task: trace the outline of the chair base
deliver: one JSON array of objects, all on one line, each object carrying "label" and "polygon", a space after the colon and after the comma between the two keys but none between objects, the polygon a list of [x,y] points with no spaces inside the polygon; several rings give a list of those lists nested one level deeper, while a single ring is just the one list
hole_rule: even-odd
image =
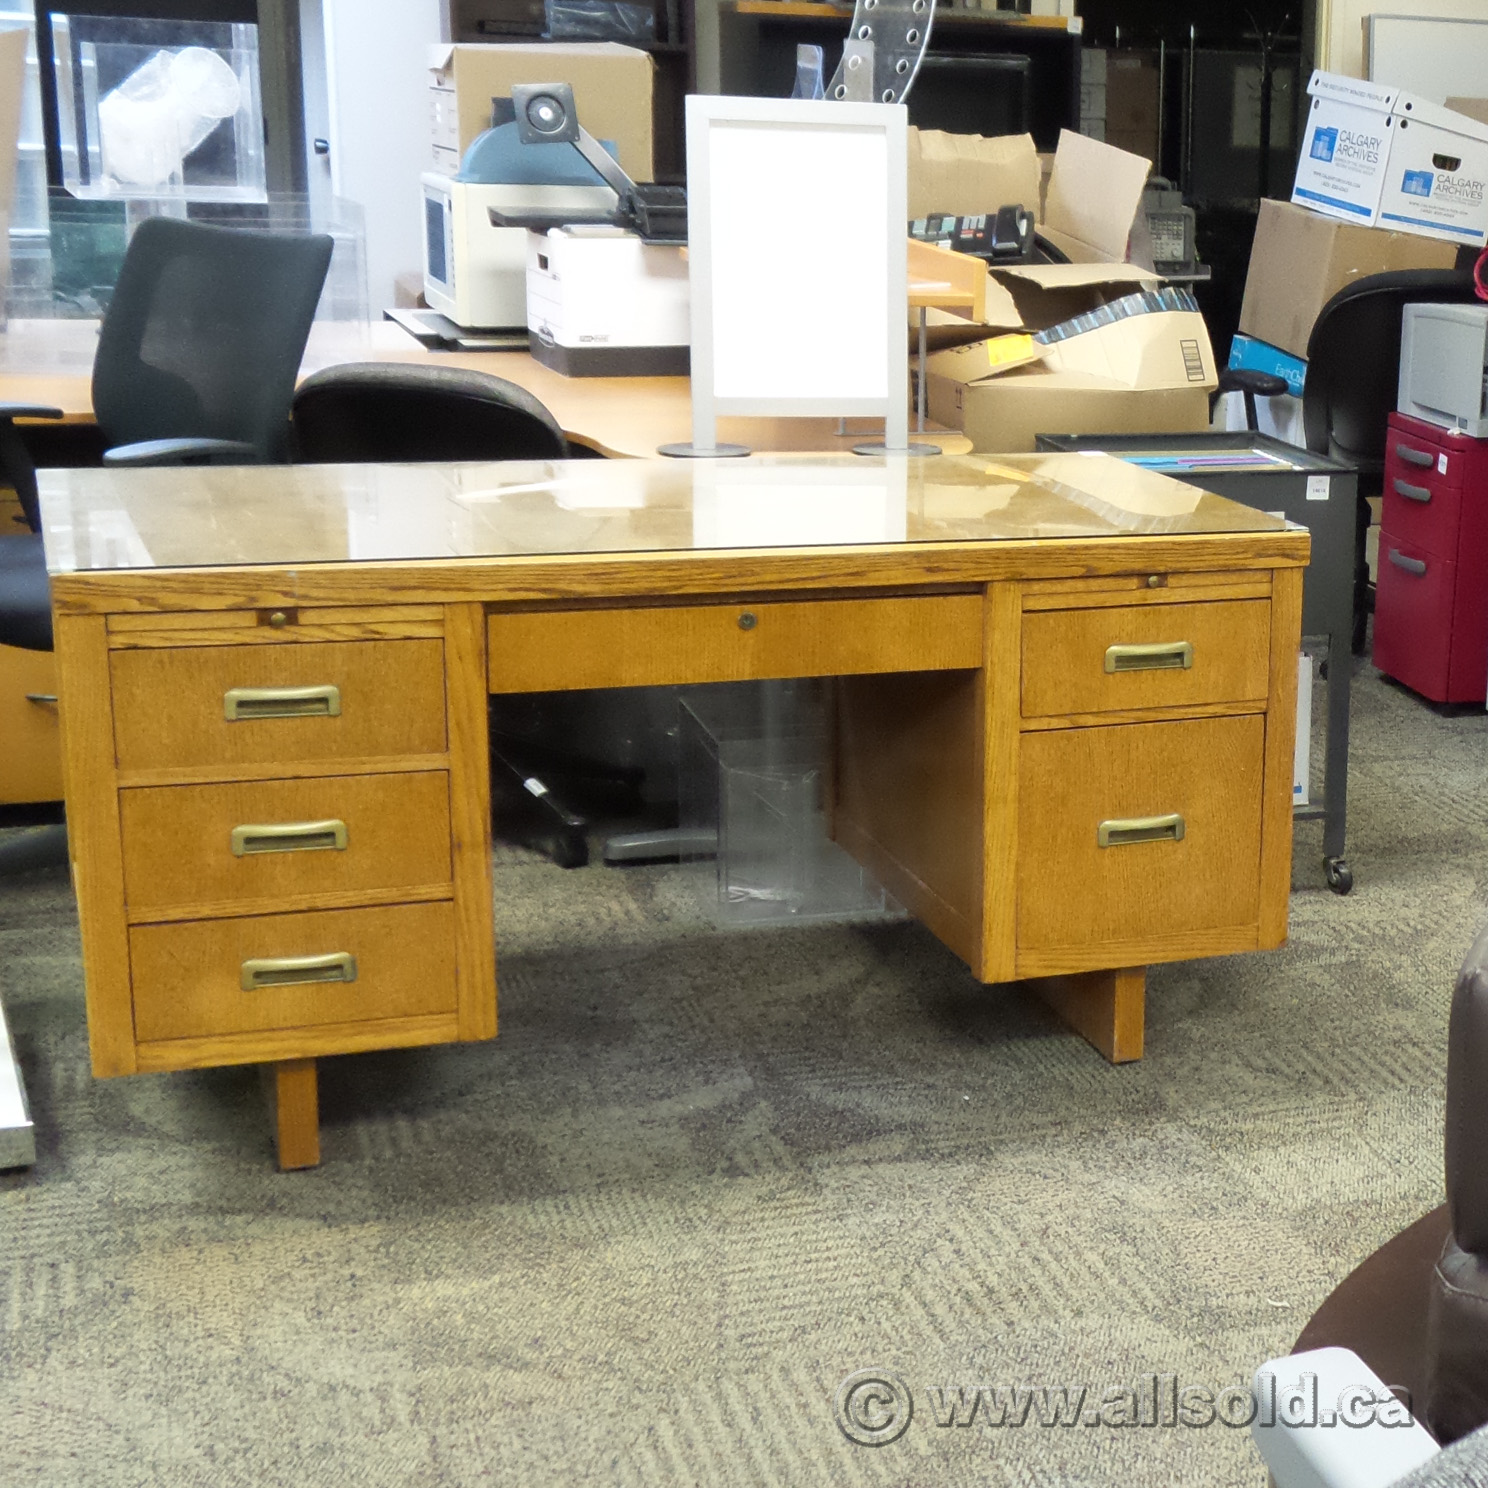
[{"label": "chair base", "polygon": [[1441,1205],[1398,1234],[1359,1265],[1323,1302],[1297,1338],[1293,1353],[1334,1346],[1352,1349],[1387,1385],[1406,1391],[1414,1412],[1425,1404],[1428,1378],[1427,1315],[1434,1268],[1451,1229],[1447,1206]]}]

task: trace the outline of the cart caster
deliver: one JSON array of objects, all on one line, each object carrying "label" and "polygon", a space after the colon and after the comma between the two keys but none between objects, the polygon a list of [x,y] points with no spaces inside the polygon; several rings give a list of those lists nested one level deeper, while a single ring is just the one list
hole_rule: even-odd
[{"label": "cart caster", "polygon": [[1327,884],[1332,891],[1340,895],[1347,895],[1353,887],[1353,877],[1351,869],[1342,858],[1328,858],[1324,864]]}]

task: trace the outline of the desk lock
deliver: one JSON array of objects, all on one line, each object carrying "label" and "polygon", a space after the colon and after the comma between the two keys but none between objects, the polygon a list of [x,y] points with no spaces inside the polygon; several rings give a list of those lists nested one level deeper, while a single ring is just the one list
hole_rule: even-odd
[{"label": "desk lock", "polygon": [[1106,820],[1098,825],[1097,833],[1098,847],[1105,848],[1132,845],[1149,842],[1168,841],[1178,842],[1184,840],[1186,827],[1182,814],[1174,813],[1155,817]]},{"label": "desk lock", "polygon": [[740,629],[745,631],[749,631],[755,628],[758,623],[757,617],[754,613],[746,611],[740,614],[737,622]]},{"label": "desk lock", "polygon": [[348,953],[331,953],[319,956],[251,959],[241,962],[240,985],[242,990],[251,991],[281,986],[318,983],[354,983],[357,979],[356,957]]},{"label": "desk lock", "polygon": [[236,856],[283,852],[328,850],[345,851],[348,845],[347,825],[338,818],[318,821],[273,824],[241,825],[232,828],[230,839],[231,853]]},{"label": "desk lock", "polygon": [[335,717],[341,715],[341,699],[339,687],[328,684],[318,686],[263,688],[231,688],[224,695],[224,717],[229,721],[302,717]]},{"label": "desk lock", "polygon": [[1107,648],[1104,659],[1104,671],[1109,674],[1148,670],[1191,669],[1193,664],[1193,648],[1191,642],[1179,642],[1148,644],[1114,645]]}]

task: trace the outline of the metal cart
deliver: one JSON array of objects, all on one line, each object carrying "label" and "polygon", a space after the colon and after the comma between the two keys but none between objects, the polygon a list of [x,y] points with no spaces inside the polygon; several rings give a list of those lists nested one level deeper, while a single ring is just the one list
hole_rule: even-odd
[{"label": "metal cart", "polygon": [[1313,553],[1303,581],[1303,637],[1327,641],[1326,731],[1322,802],[1295,807],[1296,820],[1322,819],[1324,826],[1324,868],[1329,888],[1344,895],[1353,887],[1353,875],[1345,857],[1349,720],[1354,592],[1354,556],[1358,472],[1332,460],[1257,432],[1242,432],[1157,435],[1040,435],[1036,444],[1043,451],[1101,451],[1124,458],[1239,503],[1283,517],[1310,529]]}]

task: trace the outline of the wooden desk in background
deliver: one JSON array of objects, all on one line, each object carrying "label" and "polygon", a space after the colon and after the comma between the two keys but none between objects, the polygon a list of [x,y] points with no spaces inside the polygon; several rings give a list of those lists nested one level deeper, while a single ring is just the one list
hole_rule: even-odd
[{"label": "wooden desk in background", "polygon": [[[381,322],[366,327],[323,322],[314,326],[302,370],[304,375],[348,361],[392,361],[472,368],[516,382],[550,408],[571,443],[610,457],[652,458],[660,444],[691,439],[690,391],[687,378],[567,378],[537,363],[527,353],[436,353],[426,351],[395,324]],[[0,336],[0,400],[58,406],[72,425],[93,423],[90,387],[98,324],[90,320],[13,321]],[[56,801],[62,789],[54,707],[28,700],[57,694],[53,656],[0,647],[0,729],[16,746],[0,777],[0,805]],[[719,421],[719,438],[763,450],[846,452],[882,427],[869,420],[848,420],[849,433],[841,434],[837,419],[726,418]],[[965,453],[971,445],[959,432],[931,430],[931,436],[946,453]],[[922,289],[919,298],[932,305],[973,302]],[[11,531],[20,508],[0,501],[0,521]],[[935,269],[934,250],[924,258],[927,274]],[[51,424],[32,425],[44,439]]]},{"label": "wooden desk in background", "polygon": [[[689,441],[691,437],[690,386],[687,378],[568,378],[541,365],[525,352],[448,353],[427,351],[398,326],[386,321],[364,326],[324,321],[314,325],[302,367],[302,375],[347,362],[386,361],[470,368],[515,382],[547,405],[571,442],[608,457],[652,458],[662,443]],[[90,385],[98,323],[90,321],[13,321],[0,338],[0,400],[48,404],[62,408],[69,423],[92,423]],[[761,451],[850,452],[852,445],[881,430],[881,421],[849,420],[850,433],[841,434],[836,419],[723,418],[719,423],[719,438]],[[965,453],[971,446],[957,431],[932,431],[945,453]],[[925,302],[940,305],[953,302],[927,290]],[[782,343],[782,357],[789,356],[789,343]]]},{"label": "wooden desk in background", "polygon": [[986,983],[1027,979],[1113,1062],[1141,1057],[1146,964],[1277,946],[1285,936],[1290,878],[1296,673],[1306,532],[1112,458],[1063,455],[875,459],[778,456],[746,461],[42,471],[42,496],[61,674],[69,833],[80,910],[93,1068],[99,1076],[255,1062],[276,1066],[281,1163],[302,1167],[318,1160],[314,1059],[341,1052],[489,1038],[497,1031],[486,696],[493,693],[818,676],[835,678],[832,833]]}]

